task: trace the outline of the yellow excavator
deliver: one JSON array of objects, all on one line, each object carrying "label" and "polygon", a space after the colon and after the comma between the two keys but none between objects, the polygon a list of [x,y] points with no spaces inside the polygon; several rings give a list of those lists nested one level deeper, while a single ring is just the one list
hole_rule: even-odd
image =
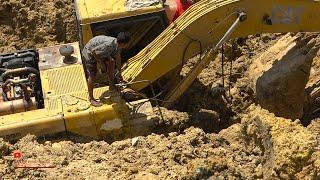
[{"label": "yellow excavator", "polygon": [[[202,0],[194,4],[181,16],[174,22],[169,25],[167,7],[163,1],[157,0],[76,0],[75,5],[79,36],[79,42],[43,48],[36,50],[27,50],[9,54],[0,55],[0,137],[11,140],[19,138],[29,133],[37,135],[44,135],[65,132],[96,138],[107,138],[113,140],[149,133],[151,128],[162,118],[161,109],[152,107],[161,105],[168,106],[177,100],[191,84],[202,70],[216,54],[219,47],[228,40],[253,34],[284,32],[314,32],[320,30],[320,1],[316,0]],[[132,37],[129,50],[123,52],[122,56],[127,59],[122,68],[122,74],[126,83],[116,84],[120,89],[131,88],[141,99],[129,100],[122,92],[110,92],[104,82],[97,82],[93,94],[105,104],[101,107],[92,107],[88,101],[88,93],[86,81],[86,77],[81,55],[81,49],[87,41],[95,35],[104,34],[113,36],[122,31],[128,31]],[[197,55],[200,54],[198,62],[182,80],[178,76],[186,60]]]}]

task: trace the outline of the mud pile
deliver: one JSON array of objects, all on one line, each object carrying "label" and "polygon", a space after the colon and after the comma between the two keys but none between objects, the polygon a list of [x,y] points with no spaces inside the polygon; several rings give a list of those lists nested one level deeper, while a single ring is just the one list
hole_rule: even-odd
[{"label": "mud pile", "polygon": [[47,46],[67,42],[73,42],[77,40],[76,23],[74,9],[72,4],[72,0],[49,0],[45,1],[23,0],[0,0],[0,53],[11,52],[24,49]]},{"label": "mud pile", "polygon": [[[316,149],[320,145],[316,134],[296,122],[281,118],[277,118],[272,114],[255,106],[250,106],[248,114],[243,116],[241,124],[235,124],[217,133],[205,133],[202,129],[191,127],[186,129],[180,133],[174,132],[164,135],[152,134],[148,136],[120,141],[109,144],[103,141],[93,141],[86,143],[76,143],[69,141],[45,141],[31,135],[26,136],[13,145],[0,141],[0,156],[8,156],[13,150],[18,149],[23,152],[24,162],[37,162],[51,164],[54,168],[46,169],[15,169],[12,160],[5,159],[0,161],[0,176],[7,178],[52,178],[56,179],[69,178],[95,178],[100,177],[116,179],[139,179],[143,178],[160,179],[166,179],[223,178],[240,178],[244,179],[269,178],[312,178],[316,179],[320,170],[319,161],[320,156]],[[319,130],[319,125],[314,124],[309,127]]]},{"label": "mud pile", "polygon": [[[264,154],[266,158],[264,166],[264,177],[277,177],[287,179],[297,178],[300,179],[311,178],[315,179],[319,177],[319,150],[318,152],[319,143],[317,140],[318,133],[310,131],[309,129],[302,126],[299,120],[293,122],[287,119],[275,117],[275,115],[265,110],[252,106],[248,108],[248,114],[244,115],[242,124],[248,124],[246,125],[247,134],[253,136],[255,140],[257,140],[261,142],[264,148]],[[313,128],[317,129],[316,125],[313,125]]]},{"label": "mud pile", "polygon": [[[177,104],[176,109],[192,113],[196,113],[202,108],[215,111],[227,121],[236,122],[239,120],[235,114],[241,113],[253,103],[257,103],[279,116],[292,119],[303,118],[306,114],[310,112],[310,107],[315,106],[314,102],[314,97],[311,98],[311,92],[319,89],[319,58],[320,36],[316,33],[303,33],[293,34],[290,33],[286,34],[267,34],[259,36],[250,36],[243,41],[242,45],[237,44],[234,55],[235,59],[231,65],[230,58],[230,46],[228,43],[225,51],[226,61],[224,65],[224,74],[222,74],[221,53],[203,71]],[[186,72],[194,65],[198,58],[194,58],[184,67]],[[224,98],[220,92],[223,81],[226,98]],[[230,74],[230,66],[232,67]],[[194,98],[187,98],[193,96]]]},{"label": "mud pile", "polygon": [[[225,45],[225,53],[224,74],[222,74],[222,69],[221,60],[222,56],[221,51],[218,55],[201,73],[190,87],[179,100],[174,109],[181,111],[186,111],[192,114],[197,113],[202,109],[212,110],[218,113],[224,123],[232,123],[238,121],[234,119],[234,115],[242,112],[255,101],[254,88],[250,86],[251,78],[248,74],[250,65],[256,63],[255,59],[259,57],[260,53],[264,52],[271,46],[277,42],[282,36],[281,34],[265,34],[263,35],[252,35],[246,38],[242,38],[235,42],[235,46],[232,59],[231,41]],[[185,75],[193,66],[197,62],[199,58],[197,57],[188,61],[183,70],[181,75]],[[228,100],[222,97],[220,93],[217,92],[222,84],[224,80],[224,90]]]}]

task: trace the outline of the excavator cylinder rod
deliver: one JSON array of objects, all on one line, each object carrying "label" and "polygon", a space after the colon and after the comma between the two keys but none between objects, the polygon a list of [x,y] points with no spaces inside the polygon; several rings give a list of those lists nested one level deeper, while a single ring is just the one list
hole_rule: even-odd
[{"label": "excavator cylinder rod", "polygon": [[230,36],[236,29],[240,23],[241,22],[245,21],[247,18],[247,16],[245,12],[240,12],[239,14],[238,12],[238,17],[232,25],[227,31],[225,34],[217,44],[214,48],[214,50],[216,50],[223,44],[227,41]]}]

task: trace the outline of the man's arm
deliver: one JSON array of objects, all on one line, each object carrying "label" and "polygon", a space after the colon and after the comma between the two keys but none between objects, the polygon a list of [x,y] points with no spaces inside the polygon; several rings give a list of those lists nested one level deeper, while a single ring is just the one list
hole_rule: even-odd
[{"label": "man's arm", "polygon": [[115,59],[116,71],[115,70],[116,74],[115,75],[119,82],[120,80],[120,83],[123,79],[122,75],[121,74],[121,55],[119,51],[117,51],[115,55]]},{"label": "man's arm", "polygon": [[97,56],[95,52],[93,50],[92,54],[97,61],[100,65],[100,66],[105,73],[107,70],[104,63],[101,58]]},{"label": "man's arm", "polygon": [[119,51],[117,51],[115,55],[116,69],[117,70],[120,72],[121,72],[121,55]]}]

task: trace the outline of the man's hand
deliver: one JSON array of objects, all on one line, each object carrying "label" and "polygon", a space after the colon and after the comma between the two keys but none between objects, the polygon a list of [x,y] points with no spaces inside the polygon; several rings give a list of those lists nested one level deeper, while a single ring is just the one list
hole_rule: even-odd
[{"label": "man's hand", "polygon": [[115,61],[115,59],[111,57],[110,56],[110,61]]},{"label": "man's hand", "polygon": [[115,74],[116,82],[119,83],[123,82],[123,78],[121,72],[122,71],[116,70]]},{"label": "man's hand", "polygon": [[97,61],[100,65],[100,67],[102,71],[102,72],[106,72],[107,70],[103,61],[101,57],[98,56],[95,52],[94,50],[92,53],[93,56]]},{"label": "man's hand", "polygon": [[103,105],[103,103],[99,102],[94,99],[90,99],[89,102],[90,100],[91,105],[95,107],[99,107]]}]

